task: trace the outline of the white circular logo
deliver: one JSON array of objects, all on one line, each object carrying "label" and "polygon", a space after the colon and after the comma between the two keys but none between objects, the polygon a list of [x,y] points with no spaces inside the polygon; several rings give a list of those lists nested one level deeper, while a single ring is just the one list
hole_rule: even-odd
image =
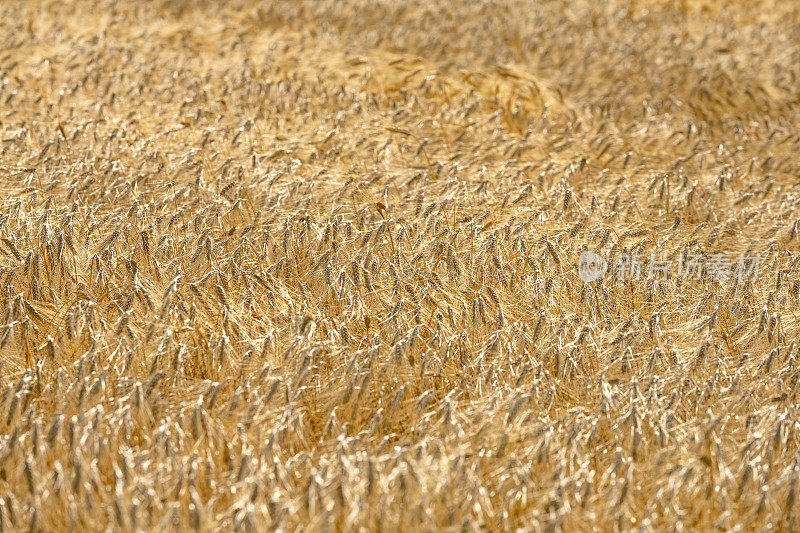
[{"label": "white circular logo", "polygon": [[586,283],[598,280],[604,275],[607,269],[607,261],[596,253],[589,251],[584,251],[579,255],[578,266],[578,276]]}]

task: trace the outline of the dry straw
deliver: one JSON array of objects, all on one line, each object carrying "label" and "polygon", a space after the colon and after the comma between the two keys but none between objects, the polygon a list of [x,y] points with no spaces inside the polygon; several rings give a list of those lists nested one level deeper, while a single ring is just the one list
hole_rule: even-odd
[{"label": "dry straw", "polygon": [[[12,1],[0,4],[0,289],[0,530],[414,530],[799,529],[800,423],[798,197],[800,13],[791,2],[617,1],[604,2],[410,2],[101,2],[90,11],[78,2]],[[692,254],[708,262],[719,254],[760,256],[759,271],[725,279],[646,276],[650,256],[676,262]],[[617,279],[613,270],[586,284],[575,265],[590,250],[614,263],[629,253],[646,259],[640,279]]]}]

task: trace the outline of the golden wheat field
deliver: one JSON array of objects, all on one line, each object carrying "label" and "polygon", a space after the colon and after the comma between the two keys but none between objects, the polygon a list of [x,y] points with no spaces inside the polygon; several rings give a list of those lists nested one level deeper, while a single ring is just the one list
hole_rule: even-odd
[{"label": "golden wheat field", "polygon": [[793,2],[433,0],[389,1],[5,1],[0,4],[0,364],[0,528],[4,531],[388,531],[799,530],[800,456],[800,5]]}]

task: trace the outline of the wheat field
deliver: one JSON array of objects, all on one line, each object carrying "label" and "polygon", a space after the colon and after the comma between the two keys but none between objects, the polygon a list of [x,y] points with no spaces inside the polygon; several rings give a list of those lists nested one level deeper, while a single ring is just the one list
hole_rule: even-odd
[{"label": "wheat field", "polygon": [[[4,531],[386,531],[799,530],[800,324],[800,6],[792,2],[439,0],[383,1],[6,1],[0,3],[0,285],[0,528]],[[725,254],[760,259],[745,276],[611,275],[587,282],[578,263],[587,252],[617,265],[621,257],[700,258],[706,268]]]}]

